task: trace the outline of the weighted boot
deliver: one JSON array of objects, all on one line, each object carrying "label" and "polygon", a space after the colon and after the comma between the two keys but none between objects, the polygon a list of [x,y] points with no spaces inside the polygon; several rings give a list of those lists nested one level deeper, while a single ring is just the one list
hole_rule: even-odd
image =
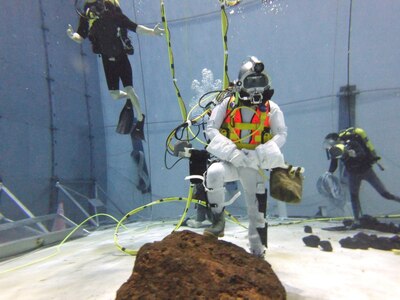
[{"label": "weighted boot", "polygon": [[212,224],[210,227],[205,229],[203,234],[209,236],[219,237],[223,237],[224,235],[225,222],[224,211],[220,212],[222,213],[213,213]]}]

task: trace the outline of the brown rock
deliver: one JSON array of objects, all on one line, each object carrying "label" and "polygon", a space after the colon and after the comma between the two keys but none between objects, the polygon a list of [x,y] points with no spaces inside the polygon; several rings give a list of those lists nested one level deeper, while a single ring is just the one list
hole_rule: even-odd
[{"label": "brown rock", "polygon": [[137,255],[132,275],[120,288],[117,292],[116,300],[135,299],[244,299],[286,299],[286,292],[284,288],[268,262],[263,259],[255,257],[234,244],[185,230],[186,231],[174,232],[159,242],[149,243],[142,246]]}]

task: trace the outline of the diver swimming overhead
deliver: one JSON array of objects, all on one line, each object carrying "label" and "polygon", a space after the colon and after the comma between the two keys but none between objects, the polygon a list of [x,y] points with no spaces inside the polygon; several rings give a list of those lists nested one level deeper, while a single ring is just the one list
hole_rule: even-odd
[{"label": "diver swimming overhead", "polygon": [[[144,131],[143,133],[145,115],[142,112],[138,97],[133,87],[132,68],[128,56],[134,54],[134,49],[130,40],[127,34],[128,30],[141,34],[159,36],[163,35],[164,31],[158,24],[152,29],[142,25],[137,24],[129,19],[121,10],[118,0],[85,0],[82,9],[77,9],[79,16],[79,23],[77,31],[74,31],[72,26],[68,24],[67,35],[74,41],[81,44],[87,37],[92,42],[92,52],[101,56],[108,88],[111,95],[115,100],[123,98],[129,98],[121,113],[119,121],[116,131],[121,134],[129,134],[132,132],[134,137],[138,139],[144,140]],[[134,115],[134,110],[137,114],[137,121],[136,126],[133,125]],[[120,79],[125,89],[120,90]]]}]

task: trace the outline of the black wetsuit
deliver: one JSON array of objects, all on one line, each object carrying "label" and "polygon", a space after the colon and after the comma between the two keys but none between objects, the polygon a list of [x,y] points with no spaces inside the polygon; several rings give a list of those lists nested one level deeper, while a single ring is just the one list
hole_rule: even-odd
[{"label": "black wetsuit", "polygon": [[[98,14],[98,18],[93,23],[89,29],[89,19],[85,17],[80,17],[77,33],[84,38],[88,37],[92,43],[93,52],[101,55],[106,79],[109,90],[119,90],[119,80],[121,80],[124,87],[133,85],[132,70],[130,62],[120,36],[125,40],[127,39],[127,29],[136,32],[137,24],[124,15],[119,7],[107,2],[105,4],[105,10]],[[85,11],[90,9],[91,4],[86,4]]]},{"label": "black wetsuit", "polygon": [[[339,138],[344,144],[347,150],[341,158],[342,161],[348,174],[350,195],[353,212],[355,219],[357,220],[362,216],[362,211],[359,196],[360,187],[363,180],[367,181],[381,196],[387,199],[399,201],[400,198],[389,192],[374,171],[372,166],[380,158],[376,156],[375,150],[369,149],[366,143],[368,140],[365,134],[364,138],[355,132],[354,128],[350,128],[339,133]],[[332,173],[338,168],[338,159],[333,158],[328,171]],[[355,155],[350,157],[348,150],[353,150]],[[360,128],[356,128],[359,132],[366,133]]]}]

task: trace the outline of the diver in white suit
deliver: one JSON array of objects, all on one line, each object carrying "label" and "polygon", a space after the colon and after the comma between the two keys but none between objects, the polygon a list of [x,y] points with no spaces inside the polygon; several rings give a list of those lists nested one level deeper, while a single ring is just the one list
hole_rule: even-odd
[{"label": "diver in white suit", "polygon": [[224,236],[225,221],[224,217],[225,197],[225,183],[240,180],[247,206],[249,222],[249,234],[250,250],[254,255],[262,257],[265,252],[267,231],[265,219],[266,207],[266,196],[265,181],[262,175],[263,170],[286,166],[280,149],[285,143],[287,135],[287,129],[282,112],[277,104],[270,100],[274,92],[271,87],[270,78],[264,70],[264,64],[253,56],[242,64],[239,73],[238,79],[234,84],[237,91],[226,98],[213,109],[207,124],[206,134],[210,141],[207,151],[219,160],[210,165],[206,173],[206,184],[208,200],[213,214],[213,223],[211,227],[205,229],[204,234],[219,237]]}]

